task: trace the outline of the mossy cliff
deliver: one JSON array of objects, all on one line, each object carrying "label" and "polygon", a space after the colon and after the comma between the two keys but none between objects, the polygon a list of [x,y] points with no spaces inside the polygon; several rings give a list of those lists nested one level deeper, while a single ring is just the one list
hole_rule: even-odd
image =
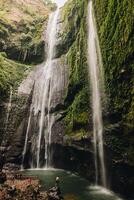
[{"label": "mossy cliff", "polygon": [[47,23],[48,15],[50,12],[50,8],[43,3],[43,1],[39,0],[34,1],[28,0],[29,1],[23,0],[18,1],[16,0],[2,0],[0,6],[0,51],[5,51],[10,59],[12,59],[23,62],[30,63],[35,63],[43,61],[44,57],[44,43],[43,32],[45,29]]},{"label": "mossy cliff", "polygon": [[[43,61],[45,55],[44,50],[44,42],[43,32],[47,24],[48,16],[51,11],[49,5],[47,7],[43,1],[38,0],[34,1],[28,0],[29,1],[23,0],[18,1],[16,0],[1,0],[0,7],[0,95],[0,100],[6,95],[8,95],[8,91],[10,86],[17,87],[21,81],[25,78],[25,76],[30,69],[32,67],[28,66],[39,63]],[[29,65],[24,65],[28,63]]]},{"label": "mossy cliff", "polygon": [[118,113],[120,119],[128,126],[132,126],[134,119],[134,98],[133,100],[134,93],[133,88],[134,80],[133,76],[134,72],[134,48],[133,50],[134,42],[134,36],[133,38],[134,30],[134,17],[133,8],[134,4],[130,1],[128,2],[124,0],[122,1],[104,1],[102,2],[95,0],[94,3],[95,10],[97,22],[101,48],[105,73],[107,92],[109,96],[111,108],[110,112],[114,113]]},{"label": "mossy cliff", "polygon": [[83,137],[88,135],[89,129],[89,112],[90,108],[89,97],[88,76],[87,57],[87,28],[86,24],[87,12],[87,7],[88,1],[74,0],[69,0],[66,4],[61,14],[61,20],[63,24],[62,28],[61,39],[64,53],[66,53],[67,61],[69,68],[69,81],[67,94],[65,98],[66,115],[64,119],[66,130],[65,132],[66,136],[69,140],[73,139],[80,139]]},{"label": "mossy cliff", "polygon": [[17,88],[22,81],[28,74],[32,67],[27,65],[22,64],[14,61],[7,58],[6,54],[3,52],[4,53],[0,53],[0,99],[1,101],[5,99],[9,94],[11,85],[14,89],[18,89]]},{"label": "mossy cliff", "polygon": [[[110,172],[109,177],[111,177],[111,184],[114,190],[124,193],[127,187],[126,195],[133,197],[132,196],[134,158],[134,138],[133,134],[134,122],[134,92],[133,88],[134,82],[134,48],[133,50],[134,42],[134,23],[134,17],[133,8],[134,4],[130,1],[104,0],[106,1],[93,0],[96,22],[100,44],[105,78],[105,82],[107,101],[107,105],[105,106],[104,119],[104,139],[106,154],[108,171]],[[85,138],[92,137],[92,115],[90,105],[90,100],[91,96],[89,88],[87,58],[87,7],[88,1],[81,1],[77,0],[73,1],[69,0],[66,4],[62,12],[63,30],[61,33],[61,41],[62,45],[58,45],[63,48],[58,53],[64,53],[67,55],[68,65],[70,69],[68,91],[65,100],[65,115],[64,119],[65,125],[65,134],[69,145],[75,140],[81,140],[81,138]]]},{"label": "mossy cliff", "polygon": [[131,0],[129,2],[125,0],[121,1],[111,0],[106,0],[102,2],[98,0],[94,0],[94,5],[97,24],[100,43],[105,74],[106,86],[106,90],[108,98],[108,102],[109,120],[110,124],[117,125],[118,123],[119,133],[116,129],[114,136],[110,136],[111,140],[109,144],[118,153],[120,153],[119,160],[123,160],[123,162],[128,163],[134,166],[134,137],[132,133],[134,128],[134,65],[134,28],[134,11],[133,13],[134,4]]},{"label": "mossy cliff", "polygon": [[110,164],[108,164],[112,178],[112,182],[116,181],[117,185],[113,184],[114,190],[116,187],[117,191],[121,186],[128,196],[133,196],[132,191],[133,190],[134,178],[133,170],[134,166],[134,137],[133,133],[134,127],[134,47],[134,11],[133,13],[134,4],[132,1],[128,1],[124,0],[120,1],[112,0],[98,1],[100,0],[94,0],[94,7],[97,26],[100,44],[102,55],[103,64],[105,75],[105,81],[107,100],[107,114],[104,118],[105,126],[105,132],[104,136],[106,145],[109,152],[111,156],[110,158],[111,160]]}]

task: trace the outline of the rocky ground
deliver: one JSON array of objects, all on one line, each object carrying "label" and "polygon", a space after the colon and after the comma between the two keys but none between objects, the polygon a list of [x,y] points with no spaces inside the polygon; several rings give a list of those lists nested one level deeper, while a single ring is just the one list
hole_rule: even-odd
[{"label": "rocky ground", "polygon": [[23,176],[22,174],[14,172],[8,171],[1,171],[0,174],[0,200],[64,200],[62,199],[69,200],[77,200],[76,196],[70,195],[65,195],[65,197],[62,197],[61,193],[60,188],[57,183],[56,183],[54,187],[51,188],[47,191],[42,191],[41,184],[40,186],[40,181],[36,178]]},{"label": "rocky ground", "polygon": [[26,200],[39,199],[43,199],[41,200],[47,199],[47,197],[46,193],[42,194],[40,191],[40,187],[41,187],[38,179],[34,179],[30,177],[24,177],[20,174],[7,173],[1,172],[0,175],[0,199],[3,200],[11,200],[9,199],[18,200]]}]

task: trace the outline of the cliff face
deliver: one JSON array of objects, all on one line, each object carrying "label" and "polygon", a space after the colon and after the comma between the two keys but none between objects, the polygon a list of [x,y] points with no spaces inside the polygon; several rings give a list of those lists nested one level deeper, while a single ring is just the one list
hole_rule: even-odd
[{"label": "cliff face", "polygon": [[47,18],[50,11],[49,7],[45,6],[43,2],[44,1],[37,0],[33,2],[34,1],[26,0],[28,1],[23,0],[19,1],[15,0],[9,0],[7,1],[3,0],[1,1],[0,10],[0,30],[1,28],[0,35],[0,51],[2,51],[6,52],[6,53],[10,59],[12,59],[23,62],[30,63],[35,63],[43,61],[44,57],[44,40],[42,32],[43,32],[47,23]]},{"label": "cliff face", "polygon": [[[134,177],[133,171],[134,165],[134,137],[132,133],[134,128],[134,97],[133,91],[134,79],[134,48],[133,50],[134,42],[134,28],[133,30],[134,16],[132,6],[132,1],[128,2],[124,1],[119,2],[107,0],[103,1],[93,0],[96,22],[100,44],[104,71],[106,92],[107,100],[107,104],[104,108],[103,116],[104,122],[104,137],[106,160],[110,185],[113,189],[122,193],[126,189],[126,194],[131,196],[133,195],[132,188]],[[70,68],[70,76],[69,81],[68,94],[65,100],[67,111],[65,118],[64,118],[66,126],[66,136],[70,144],[72,145],[77,143],[77,147],[79,146],[78,141],[81,138],[88,138],[92,137],[92,123],[90,103],[89,100],[91,96],[90,94],[87,74],[87,48],[86,44],[87,38],[87,26],[86,22],[87,10],[87,5],[88,1],[69,1],[63,11],[63,17],[65,13],[68,17],[64,23],[65,32],[63,39],[69,37],[68,45],[71,37],[72,41],[67,54],[68,64]],[[91,149],[92,144],[88,143]]]},{"label": "cliff face", "polygon": [[29,0],[25,1],[10,0],[4,1],[6,0],[1,0],[0,9],[0,78],[0,100],[5,96],[3,95],[8,95],[8,89],[12,86],[16,85],[16,88],[23,79],[28,73],[30,66],[23,65],[18,63],[25,63],[30,65],[42,62],[44,59],[45,54],[44,51],[44,39],[43,32],[46,26],[49,13],[51,12],[49,7],[44,5],[43,1],[38,0],[34,1]]},{"label": "cliff face", "polygon": [[68,1],[64,8],[62,12],[63,25],[62,29],[61,44],[64,45],[60,47],[66,50],[67,63],[69,67],[69,82],[67,95],[65,99],[66,115],[64,120],[66,127],[65,135],[70,139],[74,137],[74,138],[79,139],[84,136],[86,137],[89,130],[89,121],[91,120],[89,110],[90,110],[89,95],[88,77],[87,56],[87,28],[86,24],[87,14],[87,7],[88,1]]},{"label": "cliff face", "polygon": [[94,3],[95,10],[99,36],[105,72],[105,76],[107,92],[109,99],[109,105],[110,111],[115,117],[115,122],[121,121],[125,128],[131,130],[134,120],[134,111],[133,107],[134,103],[133,96],[134,90],[133,92],[134,77],[133,79],[134,67],[134,58],[133,60],[134,51],[133,47],[134,43],[133,32],[134,34],[134,19],[133,8],[132,10],[133,5],[132,1],[128,2],[124,1],[119,2],[115,1],[106,1],[102,2],[95,0]]}]

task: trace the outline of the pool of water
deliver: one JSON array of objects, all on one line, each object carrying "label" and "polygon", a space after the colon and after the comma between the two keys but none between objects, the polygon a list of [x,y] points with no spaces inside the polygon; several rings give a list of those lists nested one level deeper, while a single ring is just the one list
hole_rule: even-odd
[{"label": "pool of water", "polygon": [[58,175],[60,178],[60,187],[64,197],[69,200],[123,200],[117,196],[113,193],[101,187],[97,186],[91,186],[89,182],[85,179],[72,173],[67,171],[54,169],[49,169],[51,170],[27,170],[22,173],[27,176],[35,176],[39,178],[44,189],[47,190],[55,185],[55,179]]}]

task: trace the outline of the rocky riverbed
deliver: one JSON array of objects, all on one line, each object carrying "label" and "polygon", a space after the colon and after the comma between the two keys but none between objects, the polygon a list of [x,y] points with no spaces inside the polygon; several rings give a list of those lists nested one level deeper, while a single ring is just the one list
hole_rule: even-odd
[{"label": "rocky riverbed", "polygon": [[[2,172],[1,170],[0,175],[0,200],[58,200],[63,199],[60,194],[60,189],[57,187],[56,186],[52,188],[48,191],[42,191],[41,184],[40,186],[40,181],[36,178],[23,176],[22,174],[18,173],[8,172],[10,171]],[[73,200],[73,199],[71,195],[71,200]],[[68,198],[69,197],[65,198],[68,199]]]}]

